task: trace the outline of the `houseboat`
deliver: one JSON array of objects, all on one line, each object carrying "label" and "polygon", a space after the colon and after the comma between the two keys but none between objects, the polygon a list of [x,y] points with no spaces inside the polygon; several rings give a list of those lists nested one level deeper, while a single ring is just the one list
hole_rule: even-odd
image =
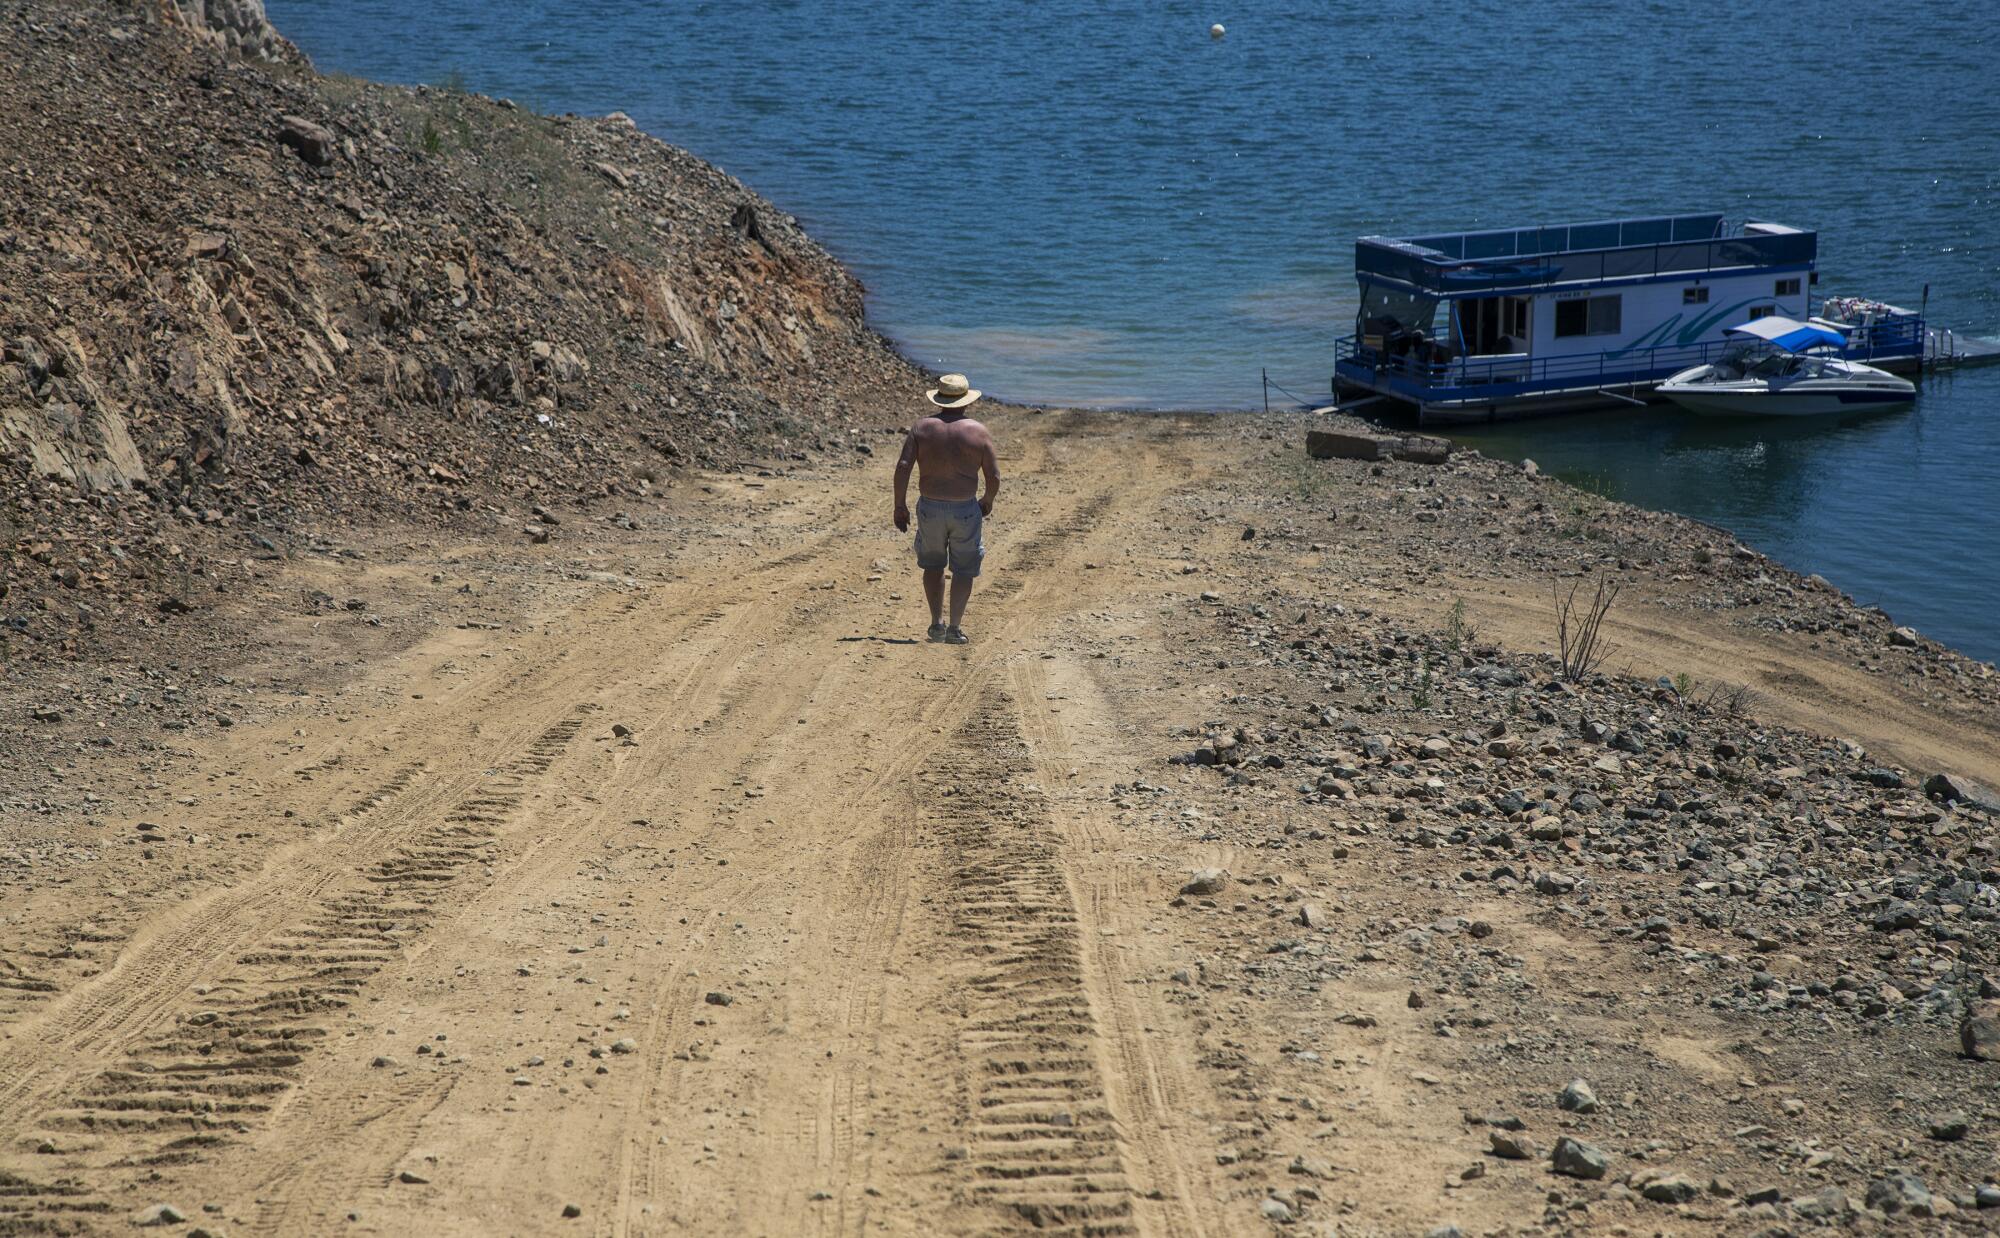
[{"label": "houseboat", "polygon": [[1333,387],[1341,402],[1380,397],[1410,405],[1422,424],[1451,424],[1646,402],[1659,382],[1681,371],[1718,360],[1729,344],[1726,331],[1771,314],[1826,325],[1846,341],[1837,354],[1885,369],[1916,369],[1925,357],[1926,337],[1922,314],[1875,302],[1815,297],[1817,233],[1776,223],[1746,222],[1732,228],[1719,213],[1683,215],[1399,238],[1365,237],[1356,241],[1355,268],[1361,297],[1353,335],[1338,340]]}]

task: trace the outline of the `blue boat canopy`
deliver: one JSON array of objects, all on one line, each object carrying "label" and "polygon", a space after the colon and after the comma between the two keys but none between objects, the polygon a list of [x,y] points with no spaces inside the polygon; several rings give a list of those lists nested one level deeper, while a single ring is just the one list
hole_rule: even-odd
[{"label": "blue boat canopy", "polygon": [[1848,340],[1842,333],[1831,328],[1804,323],[1778,316],[1765,316],[1729,329],[1724,333],[1729,336],[1760,339],[1788,352],[1803,352],[1816,347],[1844,348]]}]

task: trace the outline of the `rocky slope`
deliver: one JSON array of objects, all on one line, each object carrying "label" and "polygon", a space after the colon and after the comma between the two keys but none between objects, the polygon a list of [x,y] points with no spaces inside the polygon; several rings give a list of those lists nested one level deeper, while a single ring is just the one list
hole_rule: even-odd
[{"label": "rocky slope", "polygon": [[346,527],[375,519],[490,530],[497,517],[520,529],[544,503],[616,504],[669,485],[678,471],[828,449],[908,367],[861,322],[862,289],[788,218],[724,173],[637,131],[627,119],[534,116],[502,100],[320,77],[268,25],[256,0],[18,1],[0,7],[0,619],[10,663],[80,657],[209,605],[248,559],[283,555],[325,522]]},{"label": "rocky slope", "polygon": [[[1111,791],[1131,825],[1175,828],[1220,863],[1191,872],[1175,906],[1189,925],[1188,1001],[1207,1059],[1227,1062],[1241,1103],[1223,1159],[1268,1217],[1348,1232],[1335,1218],[1379,1203],[1344,1185],[1357,1158],[1403,1156],[1437,1233],[1545,1231],[1778,1233],[1809,1225],[1924,1233],[1993,1223],[1991,1062],[1999,1060],[2000,796],[1982,785],[2000,726],[2000,684],[1991,665],[1958,654],[1698,523],[1602,500],[1523,468],[1463,452],[1438,465],[1306,458],[1280,433],[1247,484],[1189,495],[1188,514],[1215,530],[1184,570],[1202,582],[1163,648],[1131,673],[1201,699],[1154,770]],[[1595,671],[1528,650],[1557,648],[1549,596],[1591,598],[1604,581],[1614,648]],[[1384,1101],[1369,1062],[1398,1056],[1416,1086]],[[1306,1139],[1273,1097],[1334,1112]],[[1265,421],[1297,433],[1331,421]]]}]

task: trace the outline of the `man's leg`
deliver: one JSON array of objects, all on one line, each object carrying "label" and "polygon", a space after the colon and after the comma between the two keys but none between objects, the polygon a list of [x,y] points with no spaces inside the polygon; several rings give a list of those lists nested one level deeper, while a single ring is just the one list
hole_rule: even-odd
[{"label": "man's leg", "polygon": [[955,630],[959,628],[976,576],[955,570],[952,575],[950,597],[950,628]]},{"label": "man's leg", "polygon": [[[944,567],[923,569],[923,583],[929,607],[932,626],[940,624],[944,593]],[[957,596],[957,579],[954,577],[954,614],[963,610],[963,600]]]}]

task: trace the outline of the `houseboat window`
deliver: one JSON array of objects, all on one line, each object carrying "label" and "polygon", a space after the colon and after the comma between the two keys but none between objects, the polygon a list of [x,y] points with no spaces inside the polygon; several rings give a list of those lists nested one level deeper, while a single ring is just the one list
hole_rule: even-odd
[{"label": "houseboat window", "polygon": [[1801,289],[1801,282],[1798,277],[1776,280],[1774,295],[1781,297],[1798,295]]},{"label": "houseboat window", "polygon": [[1777,307],[1770,305],[1752,306],[1748,312],[1749,320],[1754,321],[1775,314]]},{"label": "houseboat window", "polygon": [[1683,305],[1707,304],[1709,300],[1710,290],[1705,285],[1683,288]]},{"label": "houseboat window", "polygon": [[1589,335],[1617,334],[1621,331],[1622,313],[1621,295],[1609,295],[1557,302],[1555,318],[1555,335],[1559,338]]}]

